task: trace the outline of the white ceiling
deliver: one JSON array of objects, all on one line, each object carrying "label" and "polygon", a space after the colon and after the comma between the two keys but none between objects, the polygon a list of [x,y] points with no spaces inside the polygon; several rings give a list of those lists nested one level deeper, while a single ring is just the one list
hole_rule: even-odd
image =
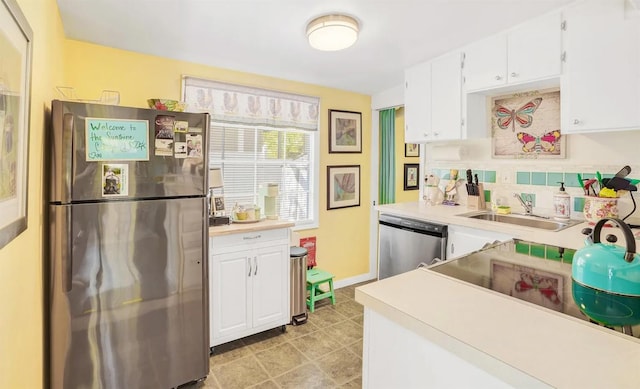
[{"label": "white ceiling", "polygon": [[[404,69],[491,34],[508,28],[530,18],[567,4],[570,0],[236,0],[57,0],[66,36],[70,38],[137,52],[352,91],[372,95],[402,84]],[[353,47],[337,52],[322,52],[314,50],[307,44],[305,33],[307,22],[320,15],[337,12],[354,16],[360,23],[360,38]]]}]

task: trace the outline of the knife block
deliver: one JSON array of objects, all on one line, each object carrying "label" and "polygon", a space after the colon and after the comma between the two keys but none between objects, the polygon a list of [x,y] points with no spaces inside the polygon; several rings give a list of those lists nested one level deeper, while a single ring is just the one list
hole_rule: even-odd
[{"label": "knife block", "polygon": [[478,196],[472,195],[468,195],[467,204],[467,209],[481,210],[485,209],[485,204],[483,184],[478,184],[478,191],[479,195]]}]

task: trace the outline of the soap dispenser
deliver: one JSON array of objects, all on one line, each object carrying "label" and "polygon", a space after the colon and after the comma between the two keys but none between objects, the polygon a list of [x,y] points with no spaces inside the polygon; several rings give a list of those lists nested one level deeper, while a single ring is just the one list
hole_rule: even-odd
[{"label": "soap dispenser", "polygon": [[564,221],[569,220],[570,216],[570,195],[565,191],[564,182],[559,182],[561,185],[559,191],[555,193],[553,198],[554,208],[554,219]]}]

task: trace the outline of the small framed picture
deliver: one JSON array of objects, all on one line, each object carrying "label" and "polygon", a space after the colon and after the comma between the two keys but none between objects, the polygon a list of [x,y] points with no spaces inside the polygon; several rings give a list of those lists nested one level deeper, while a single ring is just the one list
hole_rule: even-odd
[{"label": "small framed picture", "polygon": [[362,141],[361,137],[362,133],[361,112],[356,112],[333,110],[329,110],[329,153],[362,153]]},{"label": "small framed picture", "polygon": [[224,197],[222,196],[214,196],[213,199],[213,212],[219,212],[224,211],[225,207],[224,206]]},{"label": "small framed picture", "polygon": [[419,149],[419,144],[411,143],[405,143],[405,157],[419,157],[420,147]]},{"label": "small framed picture", "polygon": [[327,210],[340,208],[360,206],[360,165],[352,165],[350,166],[327,166]]},{"label": "small framed picture", "polygon": [[418,186],[419,168],[419,164],[404,164],[404,190],[415,190],[419,189]]}]

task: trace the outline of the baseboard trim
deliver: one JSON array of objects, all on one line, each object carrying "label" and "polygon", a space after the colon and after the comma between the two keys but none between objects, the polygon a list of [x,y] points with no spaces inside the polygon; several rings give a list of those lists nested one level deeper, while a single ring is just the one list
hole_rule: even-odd
[{"label": "baseboard trim", "polygon": [[372,280],[377,279],[376,274],[370,273],[367,273],[344,279],[338,280],[334,282],[334,288],[337,289],[345,287],[363,282]]}]

